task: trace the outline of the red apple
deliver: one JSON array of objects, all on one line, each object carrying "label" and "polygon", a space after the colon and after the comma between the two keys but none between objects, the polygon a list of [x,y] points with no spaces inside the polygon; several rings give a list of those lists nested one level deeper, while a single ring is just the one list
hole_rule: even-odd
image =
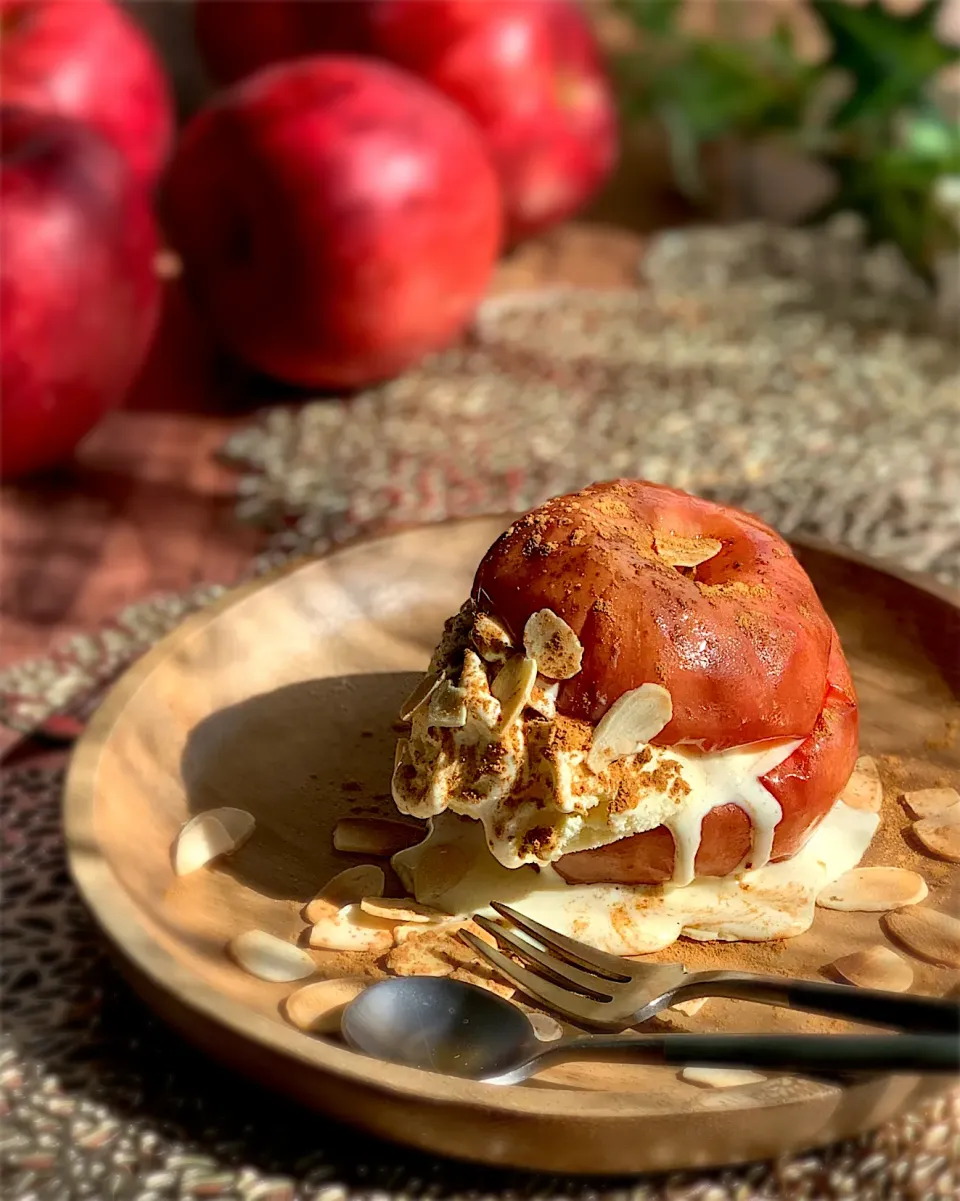
[{"label": "red apple", "polygon": [[166,195],[170,237],[183,258],[188,277],[224,343],[240,358],[281,380],[306,386],[356,387],[390,376],[454,339],[468,321],[488,282],[500,245],[501,205],[496,178],[476,128],[454,105],[415,78],[371,60],[332,57],[301,59],[266,69],[228,91],[196,117],[184,133],[169,172]]},{"label": "red apple", "polygon": [[617,147],[615,104],[590,26],[580,9],[570,0],[383,0],[370,11],[374,38],[380,53],[435,85],[468,112],[482,128],[499,173],[504,194],[509,240],[514,241],[538,232],[571,215],[593,196],[614,166]]},{"label": "red apple", "polygon": [[0,436],[0,473],[10,477],[63,460],[106,410],[119,403],[144,357],[157,317],[159,287],[154,267],[157,235],[146,192],[134,178],[120,152],[89,126],[49,113],[6,107],[0,109],[0,354],[1,431]]},{"label": "red apple", "polygon": [[0,0],[0,91],[4,103],[53,112],[87,122],[113,141],[127,158],[135,175],[149,185],[155,181],[169,153],[173,132],[172,107],[166,80],[147,38],[124,12],[109,0]]},{"label": "red apple", "polygon": [[194,18],[197,44],[210,75],[219,83],[232,83],[268,65],[298,57],[322,53],[351,54],[371,53],[373,49],[369,29],[369,10],[374,0],[246,0],[196,0]]}]

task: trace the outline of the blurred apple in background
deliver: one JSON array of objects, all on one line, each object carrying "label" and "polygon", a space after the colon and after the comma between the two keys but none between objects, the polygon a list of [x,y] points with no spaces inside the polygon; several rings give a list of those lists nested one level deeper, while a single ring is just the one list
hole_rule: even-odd
[{"label": "blurred apple in background", "polygon": [[364,51],[412,71],[459,104],[480,126],[499,174],[504,198],[508,240],[512,243],[548,228],[576,212],[593,197],[612,170],[617,154],[617,130],[614,98],[589,21],[574,0],[358,0],[344,4],[334,0],[244,0],[240,3],[196,0],[197,33],[206,61],[217,78],[233,79],[267,63],[311,53]]},{"label": "blurred apple in background", "polygon": [[374,0],[197,0],[195,11],[195,33],[198,46],[210,76],[218,83],[230,85],[265,66],[297,57],[326,53],[351,54],[373,53],[369,25],[369,10]]},{"label": "blurred apple in background", "polygon": [[372,11],[374,41],[387,58],[417,73],[459,104],[477,121],[487,140],[503,186],[509,241],[516,241],[542,231],[573,214],[594,195],[614,167],[617,145],[615,104],[589,23],[576,5],[562,0],[382,0]]},{"label": "blurred apple in background", "polygon": [[126,157],[136,177],[148,185],[155,181],[169,153],[173,132],[172,106],[167,83],[152,47],[137,25],[110,0],[0,0],[0,93],[5,103],[56,113],[87,122],[112,141]]},{"label": "blurred apple in background", "polygon": [[496,177],[475,125],[439,93],[397,69],[364,58],[305,58],[266,69],[228,90],[197,116],[183,134],[166,182],[165,211],[172,243],[182,256],[187,279],[225,344],[243,361],[284,381],[305,386],[356,387],[387,378],[454,339],[472,315],[492,273],[501,240],[501,202]]},{"label": "blurred apple in background", "polygon": [[107,410],[119,403],[144,358],[157,318],[160,286],[153,266],[158,243],[148,197],[117,148],[89,126],[52,114],[5,106],[0,111],[0,371],[2,429],[0,433],[0,471],[7,478],[60,462]]}]

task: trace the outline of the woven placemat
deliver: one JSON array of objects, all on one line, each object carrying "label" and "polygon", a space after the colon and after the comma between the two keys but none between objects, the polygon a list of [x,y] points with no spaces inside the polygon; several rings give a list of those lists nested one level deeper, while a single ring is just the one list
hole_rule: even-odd
[{"label": "woven placemat", "polygon": [[[788,532],[814,534],[960,582],[960,352],[956,343],[934,334],[928,299],[894,257],[862,253],[856,230],[844,223],[818,233],[758,227],[664,235],[644,258],[640,289],[614,293],[552,292],[490,301],[467,342],[392,383],[354,398],[272,410],[225,449],[241,469],[239,514],[271,529],[270,550],[250,568],[256,573],[291,554],[323,550],[356,534],[402,524],[525,506],[600,477],[641,474],[751,507]],[[3,939],[0,943],[0,1155],[5,1199],[28,1201],[81,1198],[147,1201],[211,1197],[235,1201],[402,1201],[406,1198],[581,1198],[585,1201],[831,1201],[835,1198],[918,1201],[960,1196],[960,1095],[935,1103],[869,1137],[773,1164],[645,1181],[585,1181],[482,1170],[409,1153],[309,1115],[248,1085],[188,1049],[145,1011],[109,967],[64,868],[58,817],[62,767],[8,772],[2,810]],[[131,607],[100,633],[72,640],[50,657],[0,672],[0,721],[24,731],[83,694],[88,708],[116,670],[222,588],[212,587]]]}]

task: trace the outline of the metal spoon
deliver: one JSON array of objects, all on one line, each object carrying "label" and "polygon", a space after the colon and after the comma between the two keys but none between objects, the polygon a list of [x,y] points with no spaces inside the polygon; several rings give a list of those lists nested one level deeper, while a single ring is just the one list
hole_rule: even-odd
[{"label": "metal spoon", "polygon": [[658,1064],[762,1068],[835,1076],[853,1071],[919,1073],[960,1071],[960,1041],[950,1035],[728,1035],[662,1034],[573,1037],[550,1044],[540,1043],[524,1011],[484,989],[463,982],[433,977],[400,977],[377,982],[359,995],[344,1011],[341,1024],[342,1035],[352,1048],[375,1058],[451,1075],[504,1084],[520,1082],[549,1064],[572,1059],[622,1060]]}]

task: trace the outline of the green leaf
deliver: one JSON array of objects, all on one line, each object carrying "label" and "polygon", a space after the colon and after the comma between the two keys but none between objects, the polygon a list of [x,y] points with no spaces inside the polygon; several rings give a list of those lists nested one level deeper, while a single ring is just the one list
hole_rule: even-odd
[{"label": "green leaf", "polygon": [[888,120],[899,107],[921,104],[934,78],[943,68],[960,59],[960,49],[947,46],[938,39],[935,26],[943,0],[927,0],[915,13],[893,13],[877,0],[859,6],[832,0],[809,0],[832,43],[829,66],[847,73],[852,83],[851,93],[833,115],[833,127],[845,128],[861,120],[876,121]]},{"label": "green leaf", "polygon": [[660,36],[673,32],[677,25],[677,20],[683,0],[617,0],[617,7],[629,17],[643,31]]}]

